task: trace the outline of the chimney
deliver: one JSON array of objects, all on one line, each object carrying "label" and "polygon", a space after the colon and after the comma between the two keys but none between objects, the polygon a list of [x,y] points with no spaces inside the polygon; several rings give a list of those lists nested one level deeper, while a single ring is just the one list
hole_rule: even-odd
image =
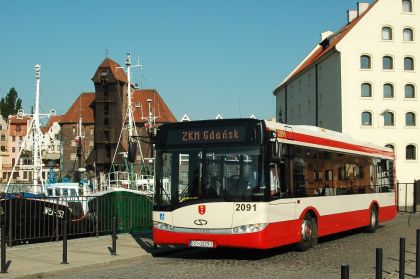
[{"label": "chimney", "polygon": [[321,38],[321,42],[325,40],[327,38],[333,34],[334,34],[334,33],[330,31],[326,31],[320,34]]},{"label": "chimney", "polygon": [[356,16],[359,16],[363,14],[369,7],[369,3],[361,2],[357,2],[358,15]]},{"label": "chimney", "polygon": [[350,23],[355,19],[357,18],[358,14],[359,13],[355,10],[348,10],[347,13],[348,23]]}]

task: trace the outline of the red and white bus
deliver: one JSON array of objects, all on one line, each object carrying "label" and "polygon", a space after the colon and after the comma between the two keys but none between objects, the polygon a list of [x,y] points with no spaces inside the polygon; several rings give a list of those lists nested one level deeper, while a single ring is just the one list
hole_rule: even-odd
[{"label": "red and white bus", "polygon": [[300,250],[305,250],[316,244],[320,237],[360,227],[364,227],[372,233],[379,223],[396,217],[396,205],[394,167],[394,154],[392,149],[356,140],[340,133],[312,126],[293,126],[267,121],[251,119],[227,119],[164,124],[157,130],[155,180],[156,191],[153,213],[153,239],[155,244],[180,244],[192,247],[239,247],[265,249],[295,243]]}]

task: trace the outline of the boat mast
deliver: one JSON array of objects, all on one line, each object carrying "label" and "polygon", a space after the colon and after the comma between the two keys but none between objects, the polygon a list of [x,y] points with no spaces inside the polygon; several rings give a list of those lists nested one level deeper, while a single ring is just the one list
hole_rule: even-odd
[{"label": "boat mast", "polygon": [[125,64],[126,68],[128,84],[127,102],[128,102],[127,106],[128,120],[128,130],[129,142],[132,138],[133,134],[133,122],[132,105],[131,86],[131,70],[130,72],[131,64],[131,54],[127,52],[126,62]]},{"label": "boat mast", "polygon": [[79,121],[77,127],[77,134],[75,140],[77,144],[77,154],[76,152],[77,158],[77,168],[78,166],[77,172],[77,176],[75,174],[74,177],[77,177],[76,181],[79,182],[82,178],[80,172],[81,172],[83,151],[82,140],[84,137],[82,130],[82,116],[81,109],[82,111],[81,104],[81,100],[82,96],[80,96],[79,101]]},{"label": "boat mast", "polygon": [[[128,131],[128,141],[130,146],[130,142],[133,142],[133,136],[138,136],[137,131],[133,114],[132,100],[131,81],[131,68],[134,67],[141,67],[140,63],[136,65],[131,65],[131,54],[127,52],[126,60],[125,69],[127,76],[127,87],[128,85],[127,92],[127,114],[128,121],[127,125]],[[142,150],[140,145],[138,141],[137,143],[137,147],[139,150],[142,163],[144,164],[144,159]]]},{"label": "boat mast", "polygon": [[35,99],[35,103],[33,117],[33,131],[32,129],[33,137],[33,170],[34,168],[33,175],[33,191],[36,193],[42,193],[44,184],[42,178],[42,161],[40,141],[41,141],[42,133],[40,128],[39,109],[39,103],[40,81],[40,73],[41,67],[38,63],[35,67],[36,86]]},{"label": "boat mast", "polygon": [[17,119],[24,119],[24,117],[32,117],[24,140],[20,148],[18,157],[14,165],[7,184],[6,192],[9,192],[10,184],[17,165],[19,164],[19,161],[27,141],[31,132],[32,132],[33,171],[32,192],[35,193],[43,193],[44,189],[44,182],[42,178],[42,163],[41,144],[43,135],[41,129],[40,121],[40,117],[55,115],[55,110],[52,109],[49,114],[40,114],[39,111],[40,82],[40,73],[41,67],[38,63],[35,67],[36,90],[35,93],[35,103],[34,110],[32,114],[25,114],[21,108],[17,114]]},{"label": "boat mast", "polygon": [[[147,99],[148,109],[148,116],[142,118],[147,121],[146,122],[145,124],[146,130],[150,138],[151,139],[156,135],[156,119],[160,116],[156,116],[154,112],[154,108],[152,106],[152,99]],[[150,144],[151,156],[150,158],[147,158],[149,164],[154,164],[154,159],[153,142],[154,141],[150,140]]]}]

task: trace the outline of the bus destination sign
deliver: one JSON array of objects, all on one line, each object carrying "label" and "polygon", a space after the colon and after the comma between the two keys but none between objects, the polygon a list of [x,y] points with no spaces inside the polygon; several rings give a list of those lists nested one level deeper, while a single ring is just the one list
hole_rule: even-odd
[{"label": "bus destination sign", "polygon": [[205,128],[183,129],[169,130],[168,133],[167,144],[184,144],[207,143],[225,143],[244,142],[246,138],[244,126],[230,126],[228,127],[217,127]]}]

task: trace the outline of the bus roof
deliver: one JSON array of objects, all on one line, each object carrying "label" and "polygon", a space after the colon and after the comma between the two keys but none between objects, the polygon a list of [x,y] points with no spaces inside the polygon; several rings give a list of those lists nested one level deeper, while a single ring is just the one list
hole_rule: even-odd
[{"label": "bus roof", "polygon": [[[157,136],[156,147],[159,148],[170,145],[182,145],[184,146],[198,144],[239,144],[244,143],[261,144],[266,137],[272,140],[276,139],[280,142],[340,152],[350,153],[376,157],[384,159],[395,159],[394,152],[391,148],[376,145],[366,141],[357,140],[349,135],[334,131],[314,126],[300,125],[289,125],[272,121],[243,118],[241,119],[230,119],[204,120],[187,122],[169,123],[159,126]],[[212,139],[210,135],[225,132],[229,132],[228,138],[223,137]],[[229,137],[232,131],[240,135],[236,138]],[[268,133],[261,133],[263,126],[266,126]]]},{"label": "bus roof", "polygon": [[290,125],[269,121],[265,121],[266,126],[269,131],[275,132],[274,138],[281,142],[312,147],[339,151],[349,153],[368,155],[386,159],[395,159],[394,152],[391,148],[385,147],[368,142],[355,139],[349,135],[334,131],[314,126],[300,125]]}]

